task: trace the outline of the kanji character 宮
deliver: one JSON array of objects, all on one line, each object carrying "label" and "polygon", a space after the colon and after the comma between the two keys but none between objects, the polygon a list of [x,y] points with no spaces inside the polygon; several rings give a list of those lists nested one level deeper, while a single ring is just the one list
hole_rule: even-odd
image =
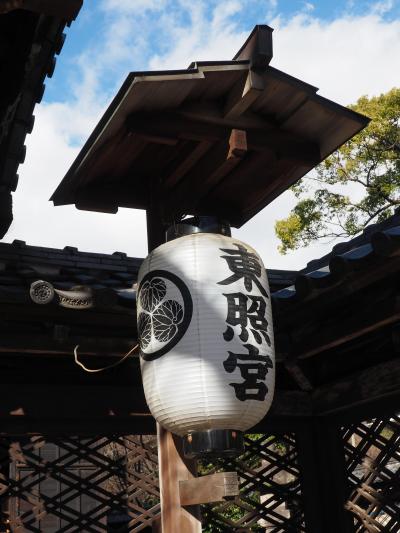
[{"label": "kanji character \u5bae", "polygon": [[[272,358],[268,355],[260,354],[258,348],[250,344],[244,344],[243,347],[247,349],[248,354],[240,354],[229,352],[229,358],[223,363],[226,371],[231,373],[237,368],[239,368],[241,377],[245,379],[243,383],[229,383],[235,390],[236,397],[241,401],[252,399],[262,401],[265,399],[268,389],[264,381],[269,369],[273,368]],[[238,363],[238,360],[244,362]]]}]

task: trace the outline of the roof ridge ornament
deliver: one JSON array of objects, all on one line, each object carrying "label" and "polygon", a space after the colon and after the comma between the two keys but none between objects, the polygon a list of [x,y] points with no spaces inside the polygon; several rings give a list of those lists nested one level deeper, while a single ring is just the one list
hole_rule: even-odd
[{"label": "roof ridge ornament", "polygon": [[255,70],[259,69],[264,70],[269,64],[273,56],[273,45],[272,36],[273,28],[266,25],[256,25],[251,33],[245,42],[233,58],[234,61],[249,60],[250,62],[250,68]]}]

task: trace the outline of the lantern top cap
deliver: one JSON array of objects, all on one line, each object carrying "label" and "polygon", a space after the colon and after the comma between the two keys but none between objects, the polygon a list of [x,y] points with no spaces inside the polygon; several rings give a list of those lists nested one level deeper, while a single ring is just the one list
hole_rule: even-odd
[{"label": "lantern top cap", "polygon": [[317,94],[317,88],[271,66],[272,52],[272,28],[262,25],[256,27],[232,60],[194,62],[185,70],[145,72],[131,72],[51,198],[55,205],[75,204],[77,208],[105,212],[115,212],[121,207],[148,209],[156,203],[166,225],[186,215],[215,215],[238,228],[369,123],[369,119]]}]

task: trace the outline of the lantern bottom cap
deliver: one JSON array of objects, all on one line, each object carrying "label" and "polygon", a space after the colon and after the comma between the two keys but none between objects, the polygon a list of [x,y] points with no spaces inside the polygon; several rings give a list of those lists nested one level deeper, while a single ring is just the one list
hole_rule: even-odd
[{"label": "lantern bottom cap", "polygon": [[190,432],[183,438],[184,446],[183,445],[185,458],[192,459],[207,457],[233,457],[239,455],[244,452],[244,445],[243,434],[241,431],[228,429],[215,429],[202,431]]}]

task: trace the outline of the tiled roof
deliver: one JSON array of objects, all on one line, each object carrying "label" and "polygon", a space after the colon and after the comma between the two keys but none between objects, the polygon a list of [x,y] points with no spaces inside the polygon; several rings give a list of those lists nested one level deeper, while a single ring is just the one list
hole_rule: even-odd
[{"label": "tiled roof", "polygon": [[[27,245],[24,241],[15,240],[12,244],[0,243],[0,298],[9,297],[12,293],[16,295],[23,293],[28,295],[31,284],[39,279],[48,282],[57,290],[67,291],[80,286],[97,291],[105,289],[110,289],[117,294],[119,302],[130,307],[134,304],[135,293],[132,287],[137,280],[138,270],[143,259],[130,257],[122,252],[115,252],[111,254],[92,253],[79,251],[74,247],[68,246],[63,249],[59,249],[31,246]],[[293,284],[297,271],[267,270],[272,291]]]},{"label": "tiled roof", "polygon": [[55,289],[68,290],[78,286],[84,286],[95,290],[112,289],[118,292],[118,296],[122,299],[132,300],[132,285],[136,280],[139,267],[143,259],[127,257],[126,253],[116,252],[109,254],[82,252],[78,251],[77,248],[68,246],[63,249],[58,249],[30,246],[24,242],[17,240],[10,244],[0,243],[0,287],[6,288],[10,291],[29,293],[30,284],[39,279],[51,283]]},{"label": "tiled roof", "polygon": [[384,222],[368,226],[362,234],[346,242],[338,244],[333,248],[332,252],[319,259],[309,262],[306,268],[300,271],[295,278],[293,285],[275,292],[273,296],[275,303],[279,305],[285,305],[315,298],[338,286],[346,279],[355,275],[360,277],[373,266],[377,274],[387,272],[379,267],[387,263],[388,258],[400,255],[400,214],[396,214]]},{"label": "tiled roof", "polygon": [[31,133],[34,123],[33,112],[36,104],[41,101],[45,88],[44,79],[53,75],[56,63],[56,57],[61,51],[65,38],[64,29],[78,13],[83,0],[63,2],[59,1],[36,2],[32,8],[18,9],[26,5],[22,2],[8,2],[0,6],[0,75],[2,86],[0,92],[0,236],[4,236],[12,220],[12,209],[11,192],[15,191],[18,183],[18,166],[25,160],[26,148],[24,144],[27,133]]}]

